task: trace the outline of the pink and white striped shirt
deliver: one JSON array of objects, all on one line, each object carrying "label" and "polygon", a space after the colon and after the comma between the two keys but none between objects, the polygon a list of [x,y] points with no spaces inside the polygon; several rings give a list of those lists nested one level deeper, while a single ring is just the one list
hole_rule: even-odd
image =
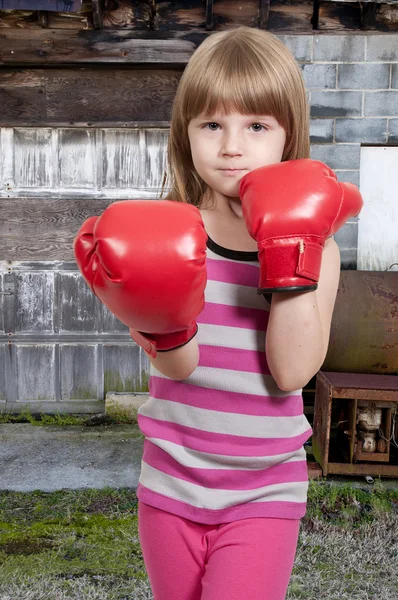
[{"label": "pink and white striped shirt", "polygon": [[219,246],[209,239],[206,260],[208,280],[205,292],[205,306],[198,320],[199,365],[185,381],[175,381],[165,376],[151,366],[149,400],[138,411],[138,424],[145,438],[137,496],[144,503],[199,523],[216,524],[254,517],[302,518],[306,511],[308,476],[304,443],[312,434],[311,426],[303,413],[302,389],[287,393],[279,389],[268,369],[265,352],[265,338],[270,306],[263,296],[257,294],[259,267],[256,253],[231,251]]}]

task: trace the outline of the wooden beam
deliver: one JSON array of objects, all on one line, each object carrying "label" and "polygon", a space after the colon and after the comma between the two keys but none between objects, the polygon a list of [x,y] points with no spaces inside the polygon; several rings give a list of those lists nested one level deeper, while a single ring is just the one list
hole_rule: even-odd
[{"label": "wooden beam", "polygon": [[93,22],[95,29],[103,29],[103,13],[104,5],[103,0],[92,0],[93,20]]},{"label": "wooden beam", "polygon": [[47,126],[119,126],[123,127],[168,126],[170,118],[173,99],[182,73],[182,69],[152,69],[106,68],[100,69],[88,67],[84,68],[54,69],[0,69],[0,126],[30,126],[34,125]]},{"label": "wooden beam", "polygon": [[262,29],[266,29],[267,27],[269,17],[270,1],[271,0],[260,0],[259,17],[259,28]]},{"label": "wooden beam", "polygon": [[79,64],[93,63],[98,64],[116,63],[123,64],[134,64],[185,65],[196,48],[208,34],[198,35],[192,41],[181,31],[179,36],[170,36],[167,32],[127,31],[120,30],[106,31],[33,30],[15,29],[3,29],[0,38],[0,65],[28,65],[41,66]]},{"label": "wooden beam", "polygon": [[[114,200],[108,199],[83,199],[69,198],[65,199],[53,198],[0,198],[0,205],[2,217],[0,224],[0,248],[2,259],[10,261],[31,260],[46,261],[51,260],[74,261],[73,248],[73,240],[83,221],[90,216],[101,214]],[[40,231],[40,236],[36,233]]]},{"label": "wooden beam", "polygon": [[213,29],[213,0],[206,0],[206,4],[205,25],[205,29],[208,31]]},{"label": "wooden beam", "polygon": [[40,25],[44,28],[48,28],[48,12],[46,11],[38,11],[38,21]]}]

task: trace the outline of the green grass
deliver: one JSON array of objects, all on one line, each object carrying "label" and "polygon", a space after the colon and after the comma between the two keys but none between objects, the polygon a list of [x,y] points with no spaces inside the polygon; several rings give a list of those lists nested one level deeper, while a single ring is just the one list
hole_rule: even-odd
[{"label": "green grass", "polygon": [[[100,490],[65,490],[49,493],[38,491],[27,493],[0,491],[0,600],[60,600],[71,598],[78,600],[140,600],[152,598],[139,543],[137,515],[137,498],[133,490],[108,488]],[[358,599],[398,600],[398,591],[396,574],[398,563],[398,491],[387,490],[379,479],[371,489],[358,489],[348,485],[341,487],[333,486],[329,480],[310,481],[306,516],[302,521],[298,548],[287,599],[320,600],[354,600]]]},{"label": "green grass", "polygon": [[137,498],[132,490],[100,490],[64,491],[49,493],[38,491],[30,493],[0,492],[0,569],[2,585],[23,583],[27,578],[44,577],[49,579],[67,576],[79,577],[109,574],[116,577],[141,579],[146,577],[138,536],[137,515]]},{"label": "green grass", "polygon": [[[90,414],[89,415],[73,414],[56,412],[55,414],[32,414],[28,406],[27,406],[18,414],[9,413],[5,411],[0,411],[0,424],[13,423],[29,423],[35,426],[40,426],[51,425],[56,426],[79,425],[89,425],[91,420],[97,416]],[[137,412],[134,408],[128,409],[122,407],[115,402],[109,402],[107,406],[106,415],[106,424],[137,424]]]}]

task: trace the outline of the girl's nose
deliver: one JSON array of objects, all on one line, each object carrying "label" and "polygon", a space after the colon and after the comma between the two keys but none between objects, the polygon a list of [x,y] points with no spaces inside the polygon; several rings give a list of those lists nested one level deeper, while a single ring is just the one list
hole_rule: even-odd
[{"label": "girl's nose", "polygon": [[237,133],[232,133],[224,135],[221,150],[223,155],[231,155],[235,156],[238,155],[242,155],[242,149],[240,137]]}]

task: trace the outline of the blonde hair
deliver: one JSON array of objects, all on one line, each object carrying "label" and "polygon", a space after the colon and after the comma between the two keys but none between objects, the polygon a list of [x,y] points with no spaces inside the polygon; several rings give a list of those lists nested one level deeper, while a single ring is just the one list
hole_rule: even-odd
[{"label": "blonde hair", "polygon": [[190,59],[180,80],[173,105],[168,143],[168,167],[163,176],[161,198],[168,179],[168,170],[170,178],[170,191],[165,198],[190,203],[199,207],[209,187],[196,172],[192,160],[187,129],[190,121],[200,115],[207,116],[219,109],[226,113],[235,111],[241,114],[271,114],[286,131],[286,141],[282,161],[310,157],[309,112],[302,72],[294,57],[285,45],[269,32],[243,26],[235,29],[212,34],[198,47]]}]

